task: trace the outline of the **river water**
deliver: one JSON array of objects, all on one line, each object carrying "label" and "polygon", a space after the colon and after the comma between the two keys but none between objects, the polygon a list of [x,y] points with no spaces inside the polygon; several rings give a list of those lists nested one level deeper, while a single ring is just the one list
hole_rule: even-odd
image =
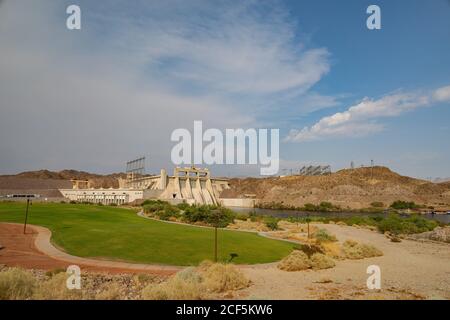
[{"label": "river water", "polygon": [[[270,216],[275,217],[281,218],[294,217],[304,217],[308,216],[329,217],[346,218],[354,216],[382,216],[386,217],[389,213],[369,213],[347,212],[309,212],[293,210],[285,210],[267,209],[255,208],[233,207],[229,207],[234,211],[240,213],[254,213],[258,215]],[[450,223],[450,214],[434,214],[428,213],[421,215],[422,217],[442,222],[447,224]]]}]

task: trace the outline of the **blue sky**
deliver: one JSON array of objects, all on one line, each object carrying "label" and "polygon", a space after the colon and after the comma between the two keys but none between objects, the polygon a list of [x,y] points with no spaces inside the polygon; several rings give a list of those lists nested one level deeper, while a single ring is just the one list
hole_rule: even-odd
[{"label": "blue sky", "polygon": [[[7,173],[44,168],[55,170],[70,168],[99,172],[122,171],[126,160],[146,154],[148,171],[156,172],[162,167],[170,168],[170,132],[177,128],[192,128],[194,120],[203,120],[205,128],[280,128],[282,140],[280,147],[281,168],[297,168],[304,164],[331,164],[334,171],[346,167],[353,161],[356,165],[369,164],[371,159],[403,174],[419,177],[450,177],[450,1],[373,1],[114,1],[7,1],[0,2],[0,107],[0,172]],[[70,31],[65,28],[65,8],[75,2],[82,9],[82,30]],[[381,7],[382,30],[366,29],[366,9],[372,3]],[[245,166],[215,167],[216,174],[244,175],[255,174],[255,168]]]}]

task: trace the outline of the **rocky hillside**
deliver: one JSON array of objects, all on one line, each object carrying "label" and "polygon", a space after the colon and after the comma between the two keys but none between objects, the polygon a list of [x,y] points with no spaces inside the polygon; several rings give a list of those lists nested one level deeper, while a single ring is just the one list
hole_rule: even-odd
[{"label": "rocky hillside", "polygon": [[281,202],[286,205],[302,206],[306,203],[318,204],[323,201],[331,202],[344,208],[348,207],[354,209],[369,207],[372,202],[383,202],[386,206],[396,200],[413,201],[419,204],[431,205],[440,208],[450,208],[450,183],[432,183],[428,181],[402,176],[385,167],[374,167],[373,171],[369,168],[346,169],[324,176],[292,176],[282,177],[234,179],[230,180],[231,190],[225,190],[222,196],[227,198],[242,197],[246,194],[255,194],[262,203]]},{"label": "rocky hillside", "polygon": [[37,171],[32,171],[24,172],[14,175],[6,175],[0,176],[0,189],[9,188],[7,189],[48,188],[70,188],[71,186],[70,179],[89,180],[92,186],[96,188],[102,187],[107,188],[111,187],[115,188],[119,188],[118,178],[124,178],[127,176],[123,173],[117,173],[105,175],[94,174],[82,171],[72,170],[64,170],[57,172],[46,170],[41,170]]}]

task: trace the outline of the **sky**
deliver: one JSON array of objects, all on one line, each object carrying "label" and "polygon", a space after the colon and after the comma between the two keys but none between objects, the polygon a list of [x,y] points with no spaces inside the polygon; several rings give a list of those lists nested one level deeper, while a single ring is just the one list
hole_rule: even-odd
[{"label": "sky", "polygon": [[[50,1],[0,0],[0,174],[40,169],[59,170],[68,168],[100,173],[123,172],[127,160],[146,155],[146,169],[148,173],[174,168],[169,155],[174,144],[169,138],[176,128],[192,129],[195,120],[202,120],[204,128],[280,128],[280,172],[311,164],[330,164],[333,171],[349,167],[352,160],[356,166],[371,164],[384,165],[402,174],[421,178],[450,177],[450,0],[345,1],[198,1],[114,1]],[[249,165],[214,165],[213,175],[241,176],[258,174],[257,167]],[[66,9],[71,3],[81,7],[81,30],[68,30]],[[373,3],[381,8],[381,30],[368,30],[366,9]]]}]

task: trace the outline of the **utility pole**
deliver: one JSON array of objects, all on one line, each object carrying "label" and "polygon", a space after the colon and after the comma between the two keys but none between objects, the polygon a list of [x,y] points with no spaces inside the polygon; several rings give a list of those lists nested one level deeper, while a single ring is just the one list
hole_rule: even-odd
[{"label": "utility pole", "polygon": [[374,160],[371,160],[371,179],[373,179],[373,174]]},{"label": "utility pole", "polygon": [[24,226],[23,233],[26,234],[26,228],[28,216],[29,206],[31,202],[30,199],[27,198],[26,214],[25,217]]}]

